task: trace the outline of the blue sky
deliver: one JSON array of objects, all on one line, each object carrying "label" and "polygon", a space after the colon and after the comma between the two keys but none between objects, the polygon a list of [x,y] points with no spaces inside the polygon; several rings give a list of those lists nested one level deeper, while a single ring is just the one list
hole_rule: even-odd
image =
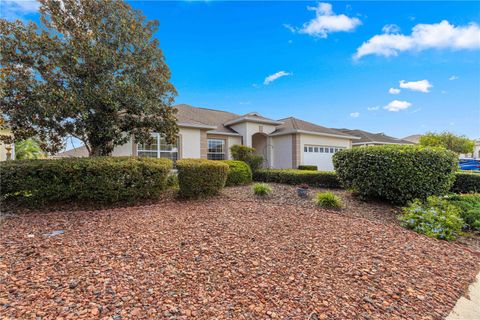
[{"label": "blue sky", "polygon": [[[174,2],[152,1],[134,1],[131,6],[142,10],[148,19],[160,20],[160,26],[157,36],[172,72],[172,80],[179,94],[175,103],[186,103],[196,106],[220,109],[241,114],[254,111],[275,119],[292,116],[330,127],[360,129],[403,137],[411,134],[446,130],[476,138],[480,136],[480,2],[365,2],[351,1],[322,3],[318,2],[254,2],[180,1]],[[6,3],[2,0],[2,16],[9,18],[16,16],[25,20],[38,18],[35,6],[16,2]]]}]

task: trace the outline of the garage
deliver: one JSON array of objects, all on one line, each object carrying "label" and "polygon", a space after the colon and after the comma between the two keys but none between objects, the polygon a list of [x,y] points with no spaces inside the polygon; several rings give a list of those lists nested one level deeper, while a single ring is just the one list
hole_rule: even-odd
[{"label": "garage", "polygon": [[305,145],[304,147],[303,162],[304,165],[313,165],[317,166],[318,170],[323,171],[332,171],[334,170],[332,158],[335,153],[346,148],[342,147],[336,146],[306,145]]}]

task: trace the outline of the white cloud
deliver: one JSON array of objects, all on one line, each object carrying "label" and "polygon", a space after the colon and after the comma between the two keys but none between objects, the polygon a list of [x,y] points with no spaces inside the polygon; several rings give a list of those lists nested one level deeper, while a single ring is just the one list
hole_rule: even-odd
[{"label": "white cloud", "polygon": [[400,89],[396,88],[391,88],[387,91],[391,94],[398,94],[402,91]]},{"label": "white cloud", "polygon": [[453,81],[451,80],[457,80],[460,78],[458,76],[454,75],[453,75],[449,77],[449,80]]},{"label": "white cloud", "polygon": [[381,108],[378,106],[375,107],[368,107],[367,110],[370,111],[376,111]]},{"label": "white cloud", "polygon": [[18,0],[1,0],[0,2],[1,17],[7,20],[14,21],[12,20],[23,19],[25,15],[26,15],[38,12],[40,5],[38,1]]},{"label": "white cloud", "polygon": [[386,34],[398,34],[401,30],[399,26],[395,24],[386,24],[382,29],[382,31]]},{"label": "white cloud", "polygon": [[293,74],[292,73],[283,71],[279,71],[279,72],[273,74],[266,77],[264,81],[264,85],[268,85],[272,82],[280,78],[285,76],[289,76]]},{"label": "white cloud", "polygon": [[405,80],[401,80],[399,84],[400,88],[408,89],[413,91],[417,91],[421,92],[428,93],[430,88],[434,87],[433,86],[428,80],[423,80],[407,82]]},{"label": "white cloud", "polygon": [[360,115],[360,113],[358,112],[352,112],[354,113],[350,113],[350,116],[354,118],[358,118]]},{"label": "white cloud", "polygon": [[294,28],[289,25],[283,25],[292,32],[298,32],[321,38],[327,38],[329,33],[338,32],[346,32],[353,31],[357,26],[361,25],[360,19],[353,17],[349,17],[343,14],[338,15],[333,12],[331,3],[318,3],[317,7],[307,7],[308,10],[315,11],[316,17],[307,22],[300,28]]},{"label": "white cloud", "polygon": [[418,24],[414,26],[410,35],[405,35],[397,33],[385,33],[374,36],[359,47],[354,55],[354,59],[359,59],[364,56],[373,54],[383,56],[396,56],[403,51],[420,51],[428,49],[450,49],[455,50],[476,49],[480,49],[480,29],[479,25],[473,22],[464,26],[455,26],[451,24],[446,20],[436,24]]},{"label": "white cloud", "polygon": [[289,24],[283,24],[284,27],[293,33],[296,32],[296,29],[292,26]]},{"label": "white cloud", "polygon": [[396,112],[409,108],[412,104],[406,101],[394,100],[385,106],[384,105],[384,109],[389,110],[387,111]]}]

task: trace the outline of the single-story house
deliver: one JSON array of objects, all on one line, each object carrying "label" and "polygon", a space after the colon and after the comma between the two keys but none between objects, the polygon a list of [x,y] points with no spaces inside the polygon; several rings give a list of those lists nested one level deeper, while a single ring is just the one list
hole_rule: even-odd
[{"label": "single-story house", "polygon": [[350,129],[336,129],[342,132],[347,134],[359,137],[360,139],[352,142],[352,147],[367,146],[381,145],[396,144],[415,144],[412,142],[404,139],[400,139],[393,137],[387,135],[383,133],[373,133],[357,129],[352,130]]},{"label": "single-story house", "polygon": [[[244,145],[255,148],[257,154],[264,158],[263,166],[269,168],[296,168],[300,165],[316,165],[319,170],[333,170],[332,157],[334,153],[346,148],[352,148],[352,142],[359,140],[357,136],[291,117],[279,120],[269,119],[255,112],[240,115],[229,112],[181,104],[176,106],[179,131],[177,145],[168,145],[160,135],[154,133],[154,141],[150,144],[135,144],[131,141],[114,149],[112,156],[135,156],[169,158],[173,160],[184,158],[203,158],[215,160],[232,159],[230,147],[234,145]],[[88,156],[84,146],[55,155],[56,157],[75,156]]]},{"label": "single-story house", "polygon": [[418,134],[413,134],[415,135],[411,135],[403,138],[402,140],[406,140],[411,142],[415,144],[419,144],[420,140],[420,139],[422,135]]}]

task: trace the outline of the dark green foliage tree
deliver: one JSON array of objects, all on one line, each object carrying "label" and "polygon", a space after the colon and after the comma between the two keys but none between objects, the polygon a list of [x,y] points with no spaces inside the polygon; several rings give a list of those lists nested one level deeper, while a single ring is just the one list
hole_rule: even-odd
[{"label": "dark green foliage tree", "polygon": [[475,142],[471,140],[464,136],[458,136],[452,133],[448,132],[444,132],[442,133],[428,133],[420,137],[420,145],[424,146],[437,147],[442,147],[446,149],[460,154],[461,153],[465,154],[472,153],[474,148]]},{"label": "dark green foliage tree", "polygon": [[44,150],[54,153],[61,149],[63,137],[72,136],[83,141],[91,156],[109,155],[115,146],[126,143],[133,136],[136,143],[148,141],[152,131],[164,134],[170,144],[175,141],[178,130],[172,105],[176,92],[170,81],[170,73],[157,39],[153,37],[158,28],[158,21],[147,21],[140,11],[133,9],[122,0],[40,0],[41,28],[31,21],[27,26],[20,21],[10,22],[0,18],[0,116],[6,120],[14,135],[13,139],[6,136],[0,138],[7,143],[24,140],[34,136],[38,137]]}]

